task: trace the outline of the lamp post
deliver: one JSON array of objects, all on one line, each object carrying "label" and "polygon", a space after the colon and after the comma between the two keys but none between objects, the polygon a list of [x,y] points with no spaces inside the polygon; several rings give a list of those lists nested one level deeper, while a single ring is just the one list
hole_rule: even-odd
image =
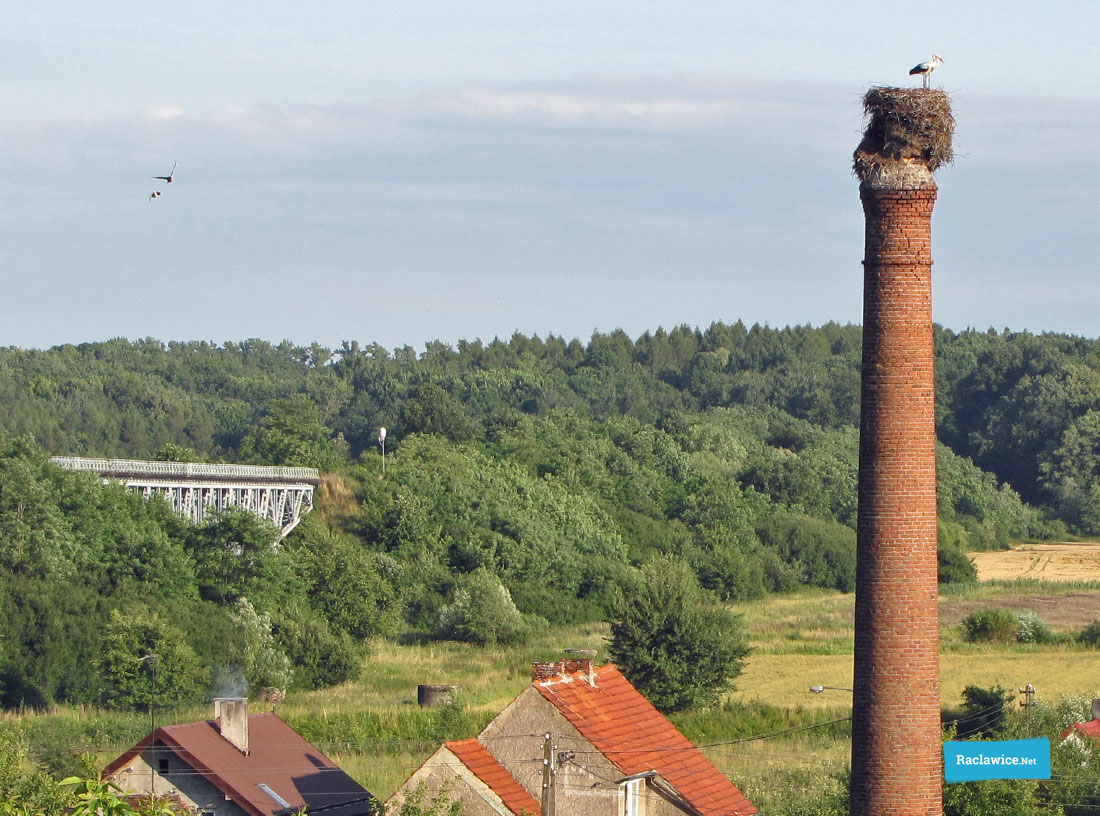
[{"label": "lamp post", "polygon": [[382,463],[382,470],[381,479],[385,477],[386,460],[385,459],[385,442],[387,434],[387,431],[385,427],[380,427],[379,431],[378,442],[380,446]]},{"label": "lamp post", "polygon": [[855,689],[844,687],[839,687],[820,685],[813,685],[809,687],[809,691],[816,694],[819,694],[827,690],[835,690],[853,692]]}]

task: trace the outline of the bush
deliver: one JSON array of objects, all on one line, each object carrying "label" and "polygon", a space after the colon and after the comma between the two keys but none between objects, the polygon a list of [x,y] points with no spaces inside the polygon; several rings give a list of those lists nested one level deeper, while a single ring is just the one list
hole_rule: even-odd
[{"label": "bush", "polygon": [[1094,620],[1083,629],[1078,635],[1076,639],[1078,643],[1093,647],[1100,647],[1100,620]]},{"label": "bush", "polygon": [[513,601],[509,591],[494,574],[483,568],[458,579],[452,602],[441,609],[436,624],[436,635],[441,638],[483,645],[501,643],[520,643],[526,640],[529,633],[529,627]]},{"label": "bush", "polygon": [[989,608],[973,613],[965,618],[961,624],[965,640],[972,642],[1008,643],[1016,641],[1020,624],[1018,616],[1009,610],[994,608]]},{"label": "bush", "polygon": [[941,544],[937,549],[938,569],[938,584],[962,584],[975,583],[977,579],[977,572],[973,561],[959,546]]},{"label": "bush", "polygon": [[1020,612],[996,608],[990,608],[973,613],[963,620],[961,624],[965,640],[972,642],[1010,643],[1012,642],[1045,644],[1055,642],[1057,638],[1048,626],[1036,613],[1027,610]]},{"label": "bush", "polygon": [[747,654],[741,620],[702,589],[688,566],[679,560],[663,556],[643,565],[640,585],[618,605],[618,619],[611,624],[610,655],[625,676],[661,711],[676,711],[713,704],[742,670],[742,658]]},{"label": "bush", "polygon": [[1044,644],[1053,643],[1056,639],[1054,634],[1046,623],[1035,613],[1030,611],[1017,612],[1018,623],[1017,640],[1022,643],[1035,643]]},{"label": "bush", "polygon": [[957,720],[957,739],[966,739],[975,737],[990,739],[1004,730],[1006,713],[1005,707],[1008,697],[1007,691],[999,685],[987,688],[969,685],[963,691],[964,704],[962,714]]},{"label": "bush", "polygon": [[317,689],[335,685],[356,679],[360,668],[359,652],[353,640],[345,632],[333,633],[326,622],[319,619],[288,617],[273,622],[272,630],[277,644],[289,659],[294,669],[293,688]]},{"label": "bush", "polygon": [[944,816],[1039,816],[1053,812],[1046,803],[1042,802],[1039,793],[1039,785],[1036,781],[1006,779],[958,783],[944,786],[943,807]]}]

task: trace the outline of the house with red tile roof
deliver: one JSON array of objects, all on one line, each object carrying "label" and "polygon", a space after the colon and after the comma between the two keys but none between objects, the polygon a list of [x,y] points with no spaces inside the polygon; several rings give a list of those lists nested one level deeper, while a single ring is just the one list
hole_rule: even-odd
[{"label": "house with red tile roof", "polygon": [[250,714],[244,698],[219,698],[214,701],[214,720],[159,727],[105,768],[103,774],[129,794],[167,796],[205,816],[288,816],[306,811],[312,816],[368,816],[372,811],[373,796],[273,712]]},{"label": "house with red tile roof", "polygon": [[544,813],[562,816],[747,816],[758,812],[751,802],[612,665],[595,668],[590,660],[565,660],[554,663],[534,663],[533,681],[473,740],[444,744],[394,795],[389,802],[396,804],[421,782],[431,792],[447,786],[454,798],[462,799],[467,816],[500,816]]}]

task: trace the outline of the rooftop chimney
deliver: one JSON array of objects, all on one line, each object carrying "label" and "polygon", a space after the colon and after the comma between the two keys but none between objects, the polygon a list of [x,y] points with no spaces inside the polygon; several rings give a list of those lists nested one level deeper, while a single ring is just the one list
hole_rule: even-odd
[{"label": "rooftop chimney", "polygon": [[247,698],[238,697],[228,698],[214,698],[214,722],[222,737],[232,744],[245,755],[249,754],[248,737],[248,705]]},{"label": "rooftop chimney", "polygon": [[[532,681],[538,683],[549,683],[579,679],[586,681],[591,685],[595,685],[593,662],[589,657],[584,659],[565,659],[554,662],[533,662],[532,667]],[[576,678],[577,674],[583,674],[582,678]]]}]

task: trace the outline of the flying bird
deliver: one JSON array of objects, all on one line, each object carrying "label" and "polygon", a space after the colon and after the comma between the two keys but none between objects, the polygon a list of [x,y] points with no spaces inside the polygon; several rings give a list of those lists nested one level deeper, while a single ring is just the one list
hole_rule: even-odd
[{"label": "flying bird", "polygon": [[930,74],[943,63],[942,57],[937,54],[933,54],[930,60],[921,63],[912,68],[909,72],[910,75],[922,75],[923,81],[923,87],[927,90],[930,86]]},{"label": "flying bird", "polygon": [[165,176],[157,176],[151,177],[154,179],[163,180],[168,183],[172,183],[176,167],[176,163],[174,162],[172,170],[169,175]]},{"label": "flying bird", "polygon": [[150,194],[150,200],[152,200],[161,196],[161,192],[159,191],[155,191]]}]

